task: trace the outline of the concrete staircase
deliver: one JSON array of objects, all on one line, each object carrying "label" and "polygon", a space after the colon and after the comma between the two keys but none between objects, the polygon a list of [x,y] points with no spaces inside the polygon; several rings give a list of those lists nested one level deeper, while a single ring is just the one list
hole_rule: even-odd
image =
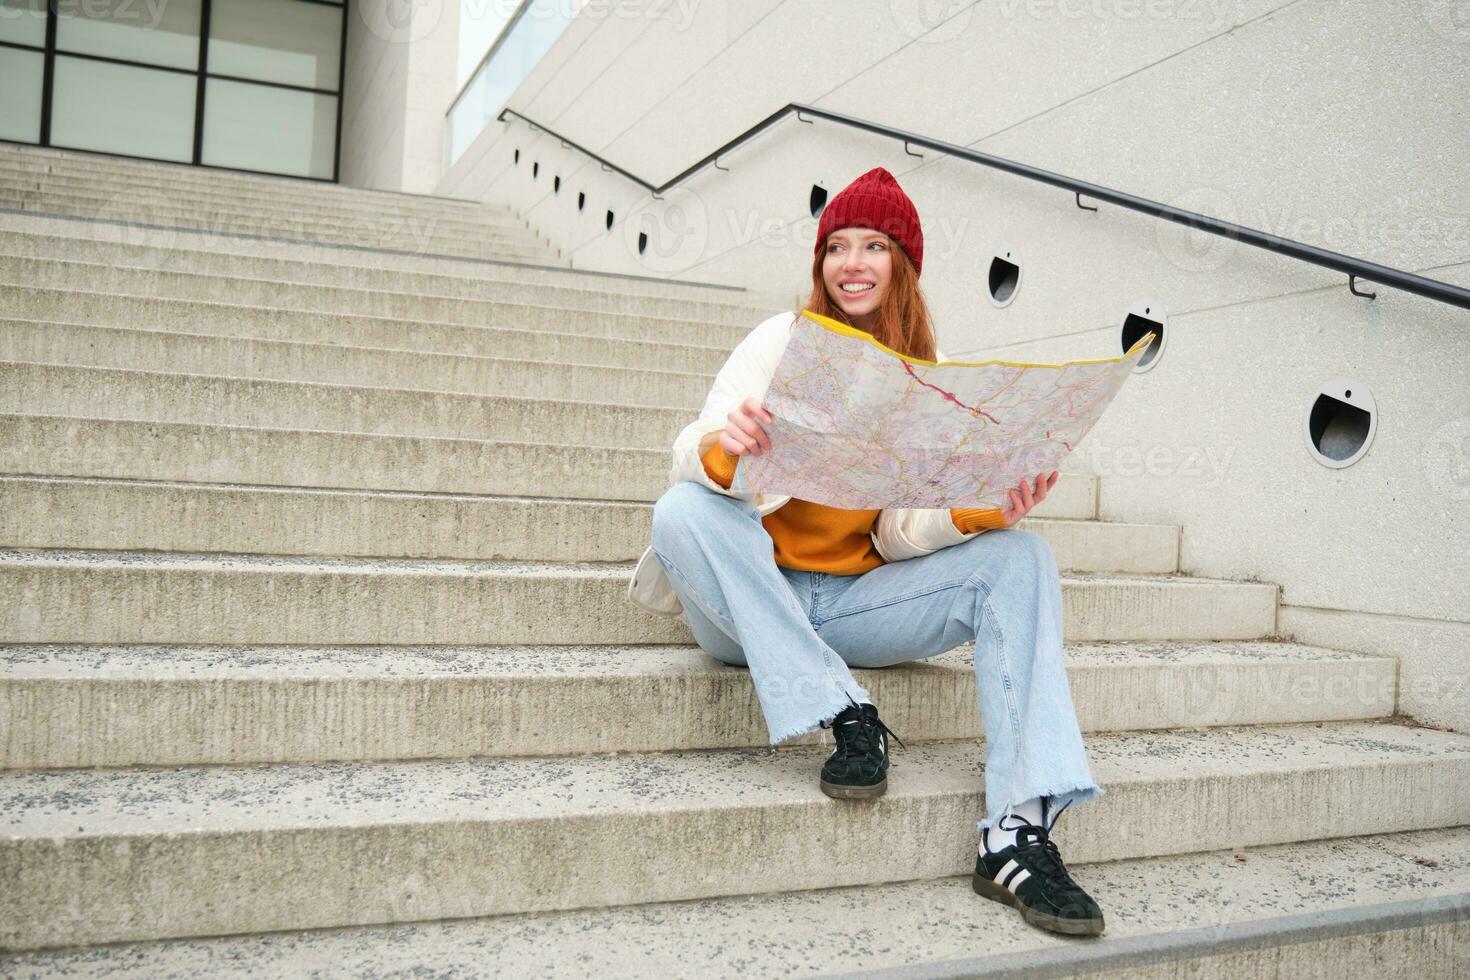
[{"label": "concrete staircase", "polygon": [[1096,478],[1069,472],[1025,526],[1046,536],[1062,565],[1069,675],[1103,798],[1067,814],[1057,831],[1068,859],[1110,916],[1104,939],[1080,944],[1041,933],[969,891],[984,757],[968,650],[860,676],[909,748],[895,750],[890,792],[873,804],[840,805],[817,790],[818,735],[771,751],[747,674],[702,654],[679,621],[645,615],[622,594],[667,478],[669,441],[696,409],[729,348],[777,305],[741,290],[575,272],[558,265],[511,214],[472,204],[5,146],[1,158],[0,264],[0,949],[0,973],[269,974],[403,972],[806,974],[926,964],[932,975],[1010,971],[1350,975],[1366,949],[1450,977],[1470,907],[1470,739],[1396,718],[1396,661],[1305,646],[1276,638],[1276,586],[1179,575],[1178,528],[1098,522]]}]

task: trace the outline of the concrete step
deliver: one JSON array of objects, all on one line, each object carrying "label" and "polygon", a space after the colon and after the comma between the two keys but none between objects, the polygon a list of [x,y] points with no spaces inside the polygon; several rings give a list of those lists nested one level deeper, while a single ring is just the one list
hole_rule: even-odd
[{"label": "concrete step", "polygon": [[284,429],[12,414],[0,414],[0,473],[287,487],[544,496],[550,491],[582,500],[656,501],[667,486],[669,451],[642,449]]},{"label": "concrete step", "polygon": [[296,218],[249,215],[242,216],[171,209],[159,206],[121,205],[114,207],[73,206],[52,201],[42,203],[0,196],[0,211],[75,216],[98,221],[191,228],[213,235],[248,236],[270,240],[310,242],[388,248],[417,253],[474,256],[565,266],[566,261],[544,245],[518,244],[486,239],[479,235],[410,222],[392,226],[374,223],[369,226],[356,226],[339,222],[321,222],[303,217]]},{"label": "concrete step", "polygon": [[308,219],[324,222],[338,222],[364,228],[406,225],[444,230],[454,229],[527,241],[533,238],[524,222],[505,212],[469,205],[453,208],[372,207],[344,206],[347,202],[288,200],[266,196],[240,196],[174,186],[110,180],[95,182],[82,178],[57,176],[11,179],[0,170],[0,197],[30,202],[20,206],[37,210],[95,210],[102,207],[140,211],[156,208],[188,213]]},{"label": "concrete step", "polygon": [[[399,354],[525,360],[614,369],[650,369],[712,378],[729,355],[725,349],[634,340],[559,331],[448,325],[407,325],[396,331],[363,332],[358,337],[290,336],[287,328],[276,331],[287,336],[257,340],[189,331],[184,332],[0,317],[0,356],[32,362],[121,369],[167,367],[189,371],[188,364],[223,377],[239,373],[240,355],[271,350],[271,344],[289,344],[275,349],[293,352],[292,362],[311,360],[313,351],[343,352],[349,362],[351,350],[370,349],[385,355]],[[330,377],[332,368],[324,363],[316,370]]]},{"label": "concrete step", "polygon": [[524,222],[503,206],[430,197],[391,195],[386,200],[376,196],[365,201],[349,193],[287,193],[221,188],[214,184],[202,184],[114,174],[103,175],[48,172],[34,167],[22,169],[0,158],[0,191],[25,194],[48,193],[113,197],[130,194],[140,197],[165,195],[170,199],[205,205],[221,204],[238,209],[271,208],[299,208],[346,216],[385,214],[458,220],[507,229],[525,228]]},{"label": "concrete step", "polygon": [[[0,769],[550,755],[766,746],[769,739],[747,670],[722,664],[696,647],[176,647],[0,646],[0,714],[11,720],[0,742]],[[1079,723],[1086,732],[1379,718],[1394,713],[1396,660],[1283,643],[1078,644],[1066,648],[1068,674]],[[854,670],[904,743],[983,736],[972,668],[973,648],[968,644],[936,657],[880,670]],[[791,744],[818,744],[818,733],[809,733]]]},{"label": "concrete step", "polygon": [[491,440],[556,444],[573,438],[581,444],[667,450],[693,413],[682,409],[630,407],[594,402],[448,393],[431,391],[238,378],[5,361],[0,361],[0,413],[9,413],[416,436],[450,439]]},{"label": "concrete step", "polygon": [[[32,287],[76,290],[81,292],[214,302],[227,297],[230,305],[278,308],[334,314],[351,314],[423,321],[454,322],[483,325],[503,312],[497,308],[512,304],[543,308],[547,317],[563,309],[557,305],[562,291],[554,287],[512,284],[481,284],[478,297],[417,294],[381,283],[375,288],[341,287],[251,279],[238,276],[207,275],[6,256],[0,258],[0,281]],[[708,314],[722,314],[730,326],[747,333],[754,325],[748,310],[730,309],[710,310],[707,305],[649,297],[628,312],[701,321]],[[601,312],[613,312],[599,305],[591,307]]]},{"label": "concrete step", "polygon": [[541,330],[575,335],[686,346],[734,346],[752,327],[725,325],[646,314],[568,309],[506,302],[491,305],[479,322],[444,322],[295,310],[280,307],[31,287],[24,283],[0,284],[0,318],[90,324],[164,331],[400,349],[450,350],[481,349],[488,338],[481,329]]},{"label": "concrete step", "polygon": [[[855,805],[822,796],[815,779],[827,747],[574,757],[165,769],[41,771],[0,775],[0,876],[11,885],[0,896],[0,946],[12,949],[517,913],[939,878],[972,870],[981,808],[980,746],[967,741],[914,743],[895,753],[885,797]],[[1470,737],[1400,724],[1351,722],[1088,736],[1090,768],[1105,794],[1065,815],[1066,859],[1077,864],[1454,825],[1470,810]]]},{"label": "concrete step", "polygon": [[544,308],[548,316],[565,309],[664,317],[698,321],[703,333],[711,322],[730,328],[721,341],[731,347],[759,322],[760,312],[744,306],[709,300],[619,295],[598,279],[563,285],[506,281],[473,283],[445,294],[410,292],[401,282],[378,275],[378,282],[364,286],[341,286],[248,278],[237,273],[207,274],[6,255],[0,257],[0,281],[33,287],[176,299],[215,301],[225,297],[234,305],[457,322],[483,325],[495,316],[497,307],[512,305]]},{"label": "concrete step", "polygon": [[140,269],[164,269],[177,272],[357,289],[392,289],[435,296],[480,299],[501,297],[497,290],[539,285],[560,287],[554,305],[568,308],[620,310],[652,298],[698,301],[702,317],[716,311],[719,321],[751,327],[778,310],[744,297],[744,291],[566,270],[442,262],[422,270],[414,267],[423,263],[402,259],[403,269],[388,264],[350,265],[306,252],[297,257],[236,251],[214,251],[186,246],[200,243],[179,240],[173,248],[21,230],[0,230],[0,255],[35,260],[46,259]]},{"label": "concrete step", "polygon": [[[0,547],[279,554],[319,557],[384,557],[535,561],[632,561],[648,546],[653,507],[645,503],[431,493],[304,489],[75,478],[0,476]],[[1173,526],[1117,523],[1045,517],[1064,508],[1065,501],[1054,493],[1018,525],[1046,537],[1062,570],[1169,575],[1178,571],[1179,529]]]},{"label": "concrete step", "polygon": [[449,327],[400,330],[398,339],[384,332],[349,338],[286,337],[260,340],[195,332],[0,318],[0,357],[20,361],[124,370],[166,367],[177,373],[209,373],[221,377],[251,373],[248,364],[291,363],[307,377],[334,377],[345,373],[333,367],[332,354],[342,354],[348,377],[354,377],[354,351],[374,351],[373,358],[403,361],[407,376],[394,379],[399,387],[415,382],[437,387],[436,375],[420,376],[416,368],[445,363],[445,359],[461,358],[534,361],[613,370],[649,370],[712,378],[729,353],[720,349],[559,332],[490,327]]},{"label": "concrete step", "polygon": [[245,196],[252,199],[283,200],[304,203],[365,207],[422,209],[432,212],[455,213],[468,209],[512,214],[507,207],[465,199],[367,189],[285,176],[258,175],[156,162],[0,144],[0,164],[13,174],[34,175],[43,180],[58,177],[150,187],[178,187],[208,194]]},{"label": "concrete step", "polygon": [[[518,976],[624,978],[695,976],[711,978],[893,976],[958,977],[1183,977],[1205,980],[1275,977],[1318,980],[1374,976],[1384,963],[1400,964],[1416,978],[1463,978],[1470,902],[1470,829],[1458,827],[1218,850],[1108,863],[1067,862],[1072,875],[1103,906],[1108,930],[1096,943],[1058,936],[1024,924],[1011,909],[975,896],[968,874],[916,881],[438,922],[120,945],[0,956],[0,967],[27,977],[472,976],[483,973],[491,950],[497,972]],[[1060,845],[1069,858],[1069,815],[1057,826]]]},{"label": "concrete step", "polygon": [[[379,288],[402,281],[410,290],[448,295],[482,295],[480,283],[508,281],[573,288],[577,295],[596,293],[600,302],[636,302],[646,296],[729,304],[741,309],[742,321],[752,326],[776,310],[791,307],[795,297],[763,293],[719,284],[690,282],[473,258],[408,254],[387,250],[318,243],[268,241],[184,229],[112,224],[71,217],[10,212],[0,220],[0,248],[5,254],[218,274],[246,275],[254,278]],[[568,295],[559,305],[578,306]],[[421,275],[426,281],[398,278]]]},{"label": "concrete step", "polygon": [[[356,490],[384,490],[426,493],[556,496],[588,500],[656,501],[668,487],[669,450],[397,435],[9,413],[0,415],[0,474]],[[1096,478],[1064,473],[1036,516],[1095,519]]]},{"label": "concrete step", "polygon": [[[682,619],[651,615],[625,596],[632,565],[380,559],[373,560],[73,551],[0,551],[0,642],[114,644],[454,644],[458,645],[692,643]],[[1061,577],[1066,642],[1177,639],[1261,639],[1274,634],[1277,589],[1275,585],[1177,576],[1136,576],[1070,572]]]},{"label": "concrete step", "polygon": [[377,212],[340,213],[332,209],[274,204],[236,204],[226,201],[192,199],[175,196],[172,192],[121,190],[109,193],[105,188],[79,193],[60,191],[50,187],[37,191],[25,191],[0,187],[0,207],[36,212],[108,217],[143,223],[182,225],[287,239],[336,238],[346,241],[403,241],[423,249],[436,242],[450,250],[467,245],[535,255],[554,255],[554,251],[523,225],[481,222],[470,216],[456,217],[383,211]]}]

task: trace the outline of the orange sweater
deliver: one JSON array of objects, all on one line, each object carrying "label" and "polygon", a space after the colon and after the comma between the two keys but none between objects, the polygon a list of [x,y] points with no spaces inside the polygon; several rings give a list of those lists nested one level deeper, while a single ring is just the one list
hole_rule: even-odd
[{"label": "orange sweater", "polygon": [[[818,571],[844,575],[860,574],[886,563],[874,545],[871,534],[880,510],[851,510],[831,507],[793,497],[787,504],[762,518],[762,524],[773,540],[775,561],[780,566],[797,570]],[[1001,509],[951,509],[951,519],[959,531],[966,533],[1006,527]],[[738,458],[727,453],[716,442],[701,457],[706,472],[714,482],[728,489],[732,482]]]}]

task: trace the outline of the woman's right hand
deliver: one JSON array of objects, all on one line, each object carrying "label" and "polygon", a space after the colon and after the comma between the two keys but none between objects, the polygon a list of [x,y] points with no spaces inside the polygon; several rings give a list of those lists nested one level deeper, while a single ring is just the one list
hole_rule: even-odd
[{"label": "woman's right hand", "polygon": [[773,417],[763,408],[758,400],[752,397],[747,399],[727,415],[728,422],[718,441],[723,450],[731,456],[740,456],[748,453],[759,456],[772,447],[770,437],[761,424],[773,422]]}]

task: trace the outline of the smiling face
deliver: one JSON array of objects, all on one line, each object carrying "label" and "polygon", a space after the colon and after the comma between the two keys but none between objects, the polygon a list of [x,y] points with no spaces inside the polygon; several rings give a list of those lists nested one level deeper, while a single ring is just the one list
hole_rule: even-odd
[{"label": "smiling face", "polygon": [[822,266],[822,276],[829,296],[857,327],[872,331],[882,299],[891,282],[893,264],[892,251],[896,247],[886,234],[869,228],[851,227],[837,230],[828,235]]}]

